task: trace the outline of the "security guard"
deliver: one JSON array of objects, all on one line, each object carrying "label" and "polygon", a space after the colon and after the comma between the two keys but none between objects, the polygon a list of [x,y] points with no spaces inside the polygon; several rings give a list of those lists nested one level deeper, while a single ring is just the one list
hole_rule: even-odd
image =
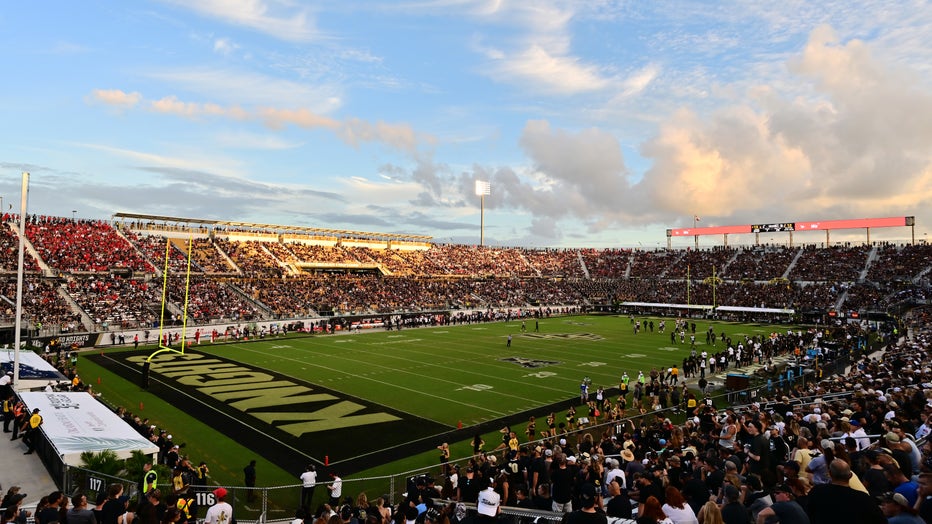
[{"label": "security guard", "polygon": [[157,472],[153,468],[151,463],[146,463],[143,468],[144,471],[142,481],[142,490],[141,492],[143,496],[156,487],[158,478]]},{"label": "security guard", "polygon": [[35,408],[24,427],[24,433],[23,440],[28,446],[28,450],[23,454],[32,454],[35,450],[35,444],[38,437],[38,431],[43,422],[43,418],[39,413],[39,408]]},{"label": "security guard", "polygon": [[24,422],[25,412],[25,406],[22,401],[18,401],[13,407],[13,416],[14,420],[13,425],[13,432],[11,440],[15,440],[18,438],[18,434]]},{"label": "security guard", "polygon": [[13,394],[9,394],[3,401],[3,432],[7,433],[11,432],[10,428],[10,424],[14,419],[14,415],[13,410],[15,403],[15,398]]}]

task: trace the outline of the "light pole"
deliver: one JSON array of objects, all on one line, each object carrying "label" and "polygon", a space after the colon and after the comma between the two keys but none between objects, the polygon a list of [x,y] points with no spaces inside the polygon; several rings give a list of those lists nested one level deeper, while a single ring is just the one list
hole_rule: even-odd
[{"label": "light pole", "polygon": [[76,210],[72,210],[73,217],[73,221],[77,220],[76,219]]},{"label": "light pole", "polygon": [[487,181],[483,181],[477,180],[475,183],[475,194],[480,197],[480,246],[484,246],[484,196],[490,195],[490,183]]},{"label": "light pole", "polygon": [[[697,227],[697,223],[700,219],[698,215],[694,213],[693,226],[694,231]],[[698,234],[694,234],[694,244],[696,249],[698,249]]]}]

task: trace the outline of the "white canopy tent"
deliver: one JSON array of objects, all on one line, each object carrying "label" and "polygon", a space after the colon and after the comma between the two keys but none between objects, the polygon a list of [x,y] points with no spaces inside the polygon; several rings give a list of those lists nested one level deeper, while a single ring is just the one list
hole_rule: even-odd
[{"label": "white canopy tent", "polygon": [[55,393],[33,392],[24,392],[20,394],[29,412],[38,407],[43,418],[42,430],[65,464],[79,466],[82,462],[80,456],[82,452],[88,451],[97,452],[105,450],[113,450],[122,459],[129,458],[134,450],[139,450],[150,456],[158,453],[158,447],[142,436],[116,414],[87,392],[59,392]]},{"label": "white canopy tent", "polygon": [[[14,384],[17,391],[22,391],[43,388],[51,382],[56,383],[69,380],[56,369],[40,355],[30,350],[20,350],[19,355],[19,380]],[[13,349],[0,350],[0,369],[4,373],[14,371],[15,361],[15,353]]]}]

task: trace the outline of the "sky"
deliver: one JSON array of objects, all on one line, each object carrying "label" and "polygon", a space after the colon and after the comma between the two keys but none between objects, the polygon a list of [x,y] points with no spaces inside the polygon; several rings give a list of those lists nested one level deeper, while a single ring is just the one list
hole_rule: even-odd
[{"label": "sky", "polygon": [[[932,221],[932,5],[926,0],[801,1],[445,0],[252,0],[58,1],[8,4],[0,13],[0,57],[5,75],[0,100],[0,198],[19,209],[22,172],[30,172],[29,213],[107,219],[120,212],[433,236],[435,241],[478,244],[483,214],[485,244],[538,247],[665,247],[667,228],[739,224],[915,215],[917,227],[871,232],[872,239],[925,239]],[[480,203],[475,181],[488,181],[492,191]],[[865,238],[862,231],[833,233],[832,240]]]}]

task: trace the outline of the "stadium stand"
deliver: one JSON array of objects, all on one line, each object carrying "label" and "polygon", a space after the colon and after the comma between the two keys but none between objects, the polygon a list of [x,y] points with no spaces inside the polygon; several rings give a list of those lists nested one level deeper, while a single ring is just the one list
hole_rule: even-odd
[{"label": "stadium stand", "polygon": [[[191,284],[185,294],[186,242],[173,228],[146,223],[123,224],[52,217],[30,217],[26,236],[38,259],[26,257],[25,317],[34,328],[56,333],[156,325],[166,248],[169,253],[168,295],[176,314],[188,295],[191,322],[202,326],[255,318],[293,319],[319,315],[451,311],[450,322],[500,319],[508,308],[565,307],[580,310],[627,302],[712,304],[762,308],[793,308],[829,321],[831,312],[887,311],[896,305],[926,303],[932,249],[929,245],[787,246],[724,247],[702,250],[537,249],[434,245],[397,249],[344,245],[342,239],[251,228],[195,227]],[[353,498],[345,508],[307,508],[307,514],[323,519],[339,509],[342,523],[366,514],[380,518],[367,524],[414,521],[407,508],[423,504],[422,521],[436,523],[478,522],[494,497],[482,502],[479,493],[491,487],[515,523],[562,519],[561,508],[593,505],[611,518],[630,519],[632,510],[681,523],[711,519],[714,512],[733,512],[759,522],[799,506],[812,522],[884,522],[904,513],[932,522],[932,351],[932,310],[919,306],[902,320],[908,332],[883,331],[883,353],[865,356],[808,385],[783,379],[749,405],[714,406],[687,395],[676,399],[663,370],[653,370],[642,397],[622,407],[611,398],[599,407],[607,424],[597,432],[574,432],[572,426],[511,452],[480,453],[466,460],[460,470],[448,469],[437,488],[418,484],[401,499],[384,501],[385,508]],[[748,341],[743,356],[721,352],[710,357],[726,359],[719,372],[755,361],[767,364],[812,343],[818,329]],[[9,215],[0,239],[0,321],[11,323],[16,287],[16,230]],[[114,409],[143,435],[159,443],[161,461],[173,460],[170,433],[121,408]],[[825,325],[827,336],[841,347],[857,344],[868,335],[860,323]],[[48,355],[67,377],[77,372],[62,355]],[[671,424],[665,408],[688,411],[684,424]],[[684,379],[696,384],[695,360],[684,363]],[[832,504],[831,489],[842,489],[848,505]],[[179,463],[187,474],[196,475],[195,460]],[[830,364],[834,356],[829,349],[819,357]],[[639,415],[639,425],[627,422],[630,414]]]},{"label": "stadium stand", "polygon": [[[237,319],[293,319],[326,312],[361,314],[459,308],[532,307],[542,305],[605,308],[623,302],[684,303],[751,308],[788,308],[814,315],[836,311],[882,311],[885,307],[926,296],[919,286],[932,267],[932,247],[927,245],[787,246],[764,245],[702,249],[541,249],[473,246],[397,241],[398,248],[387,242],[244,227],[200,225],[185,228],[151,222],[113,222],[41,216],[28,218],[26,271],[37,275],[32,288],[42,292],[46,318],[29,317],[49,331],[78,328],[115,329],[152,324],[157,317],[153,305],[160,302],[161,279],[168,244],[170,280],[169,295],[173,314],[182,311],[185,287],[175,278],[186,272],[188,239],[192,240],[190,303],[195,309],[191,316],[198,325]],[[9,215],[0,239],[0,279],[4,279],[5,297],[12,301],[9,284],[17,259],[16,217]]]}]

